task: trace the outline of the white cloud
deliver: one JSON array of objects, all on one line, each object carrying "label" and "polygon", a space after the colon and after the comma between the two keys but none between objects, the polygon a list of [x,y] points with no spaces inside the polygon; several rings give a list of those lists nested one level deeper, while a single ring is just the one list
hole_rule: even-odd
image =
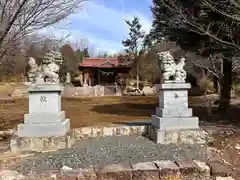
[{"label": "white cloud", "polygon": [[[72,30],[64,29],[56,29],[52,27],[50,27],[48,28],[40,31],[40,32],[46,35],[47,35],[47,37],[53,38],[59,40],[59,39],[63,39],[64,41],[72,43],[74,45],[80,41],[84,40],[85,46],[87,46],[86,44],[88,43],[93,44],[96,48],[97,51],[107,51],[112,54],[117,52],[120,48],[121,50],[121,43],[114,41],[105,39],[100,37],[96,37],[93,35],[87,32],[80,30],[75,30],[77,29]],[[87,41],[86,39],[87,37]]]},{"label": "white cloud", "polygon": [[77,21],[80,20],[87,20],[92,24],[96,25],[101,28],[115,33],[121,35],[127,35],[128,33],[128,27],[126,23],[125,24],[125,19],[130,20],[135,16],[139,17],[142,25],[142,27],[145,32],[149,32],[151,25],[151,20],[147,19],[143,14],[137,11],[133,10],[129,13],[130,12],[124,12],[118,9],[118,10],[113,9],[107,7],[102,4],[97,4],[93,2],[89,2],[86,6],[86,8],[81,12],[77,14],[73,15],[72,19]]},{"label": "white cloud", "polygon": [[[131,20],[135,16],[139,17],[144,31],[147,32],[150,30],[151,25],[151,21],[147,18],[141,13],[137,11],[127,12],[123,13],[123,11],[113,9],[107,7],[102,4],[98,4],[90,0],[82,11],[78,13],[72,15],[65,21],[65,25],[61,24],[55,27],[56,28],[51,27],[41,31],[42,32],[50,34],[54,34],[56,37],[60,38],[68,34],[69,34],[68,40],[72,41],[76,41],[76,39],[80,39],[87,38],[91,44],[93,44],[98,48],[102,50],[106,50],[110,52],[114,52],[118,51],[122,49],[122,45],[120,40],[119,41],[111,39],[107,34],[103,37],[97,36],[97,31],[104,30],[113,34],[116,38],[113,39],[126,39],[128,35],[128,28],[125,22],[125,19]],[[90,24],[94,25],[96,28],[96,32],[86,32],[86,30],[78,28],[76,24],[81,24],[81,27],[85,26],[84,22],[86,21]],[[69,29],[70,26],[75,28],[73,29]],[[63,27],[65,28],[58,28]]]}]

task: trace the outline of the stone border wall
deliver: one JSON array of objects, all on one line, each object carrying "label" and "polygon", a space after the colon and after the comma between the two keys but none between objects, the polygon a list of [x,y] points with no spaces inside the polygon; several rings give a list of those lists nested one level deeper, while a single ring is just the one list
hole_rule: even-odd
[{"label": "stone border wall", "polygon": [[[80,140],[97,137],[116,136],[144,136],[149,137],[152,127],[149,125],[137,125],[133,126],[129,125],[122,125],[118,126],[113,126],[109,127],[105,126],[95,127],[88,127],[76,128],[72,129],[73,137],[76,140]],[[166,132],[165,134],[165,138],[166,142],[170,142],[181,143],[196,144],[196,143],[207,138],[209,138],[209,133],[208,133],[203,130],[187,130],[185,131],[178,131],[180,132],[174,131]],[[12,136],[16,130],[12,129],[9,130],[0,132],[0,136],[6,135],[7,136]]]},{"label": "stone border wall", "polygon": [[[153,127],[150,125],[146,125],[132,126],[124,125],[126,126],[105,127],[92,127],[78,128],[74,129],[74,135],[76,139],[76,140],[80,140],[88,138],[98,137],[115,136],[133,136],[131,135],[144,136],[150,138],[153,131]],[[205,131],[206,130],[198,129],[189,129],[191,130],[172,131],[168,131],[164,132],[164,144],[170,144],[173,142],[177,144],[204,144],[211,138],[210,134]]]},{"label": "stone border wall", "polygon": [[[127,135],[125,136],[132,135],[141,135],[146,134],[147,130],[145,129],[149,126],[130,126],[127,125],[123,126],[110,126],[88,127],[76,128],[72,129],[74,136],[75,139],[77,140],[81,140],[89,138],[99,137],[114,136],[120,136]],[[12,136],[16,131],[16,129],[11,129],[4,131],[0,131],[0,136]]]},{"label": "stone border wall", "polygon": [[25,176],[17,172],[13,171],[1,171],[0,176],[5,178],[13,179],[13,176],[15,179],[34,180],[32,179],[45,180],[106,180],[156,180],[160,179],[173,180],[205,180],[209,179],[210,175],[210,169],[204,162],[194,161],[190,162],[176,161],[177,162],[169,161],[159,161],[157,160],[152,162],[142,162],[135,164],[128,164],[130,165],[122,164],[114,164],[103,166],[75,169],[70,168],[72,167],[62,167],[62,169],[58,171],[45,171],[44,173],[40,174],[33,173]]},{"label": "stone border wall", "polygon": [[88,138],[100,137],[113,136],[128,136],[135,135],[139,136],[147,134],[147,126],[130,126],[124,125],[126,126],[121,126],[103,127],[89,127],[77,128],[73,129],[75,136],[76,140],[80,140]]}]

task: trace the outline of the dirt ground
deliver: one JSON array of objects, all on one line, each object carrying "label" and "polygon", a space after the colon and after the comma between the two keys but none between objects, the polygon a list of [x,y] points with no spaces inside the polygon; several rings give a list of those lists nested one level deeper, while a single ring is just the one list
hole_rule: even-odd
[{"label": "dirt ground", "polygon": [[[66,113],[66,117],[70,119],[72,129],[73,128],[87,126],[110,125],[114,123],[138,120],[148,119],[153,112],[156,106],[157,101],[157,97],[95,97],[93,98],[62,98],[62,108]],[[0,120],[5,123],[1,123],[2,126],[5,125],[5,128],[12,128],[23,121],[23,116],[28,110],[28,99],[14,99],[12,100],[0,100]]]},{"label": "dirt ground", "polygon": [[[71,127],[74,128],[86,126],[92,126],[120,124],[126,122],[150,119],[151,114],[154,114],[158,102],[158,98],[154,96],[150,97],[145,96],[141,97],[105,97],[83,98],[62,98],[62,108],[66,113],[67,118],[70,118],[71,122]],[[214,135],[214,140],[211,145],[213,147],[219,150],[219,154],[233,167],[240,172],[240,100],[233,100],[233,106],[228,109],[226,113],[223,113],[216,110],[216,107],[213,107],[213,114],[209,116],[205,101],[202,96],[195,96],[193,97],[189,97],[189,101],[190,107],[193,107],[193,113],[200,118],[202,127],[205,126],[220,127],[220,131]],[[0,100],[0,130],[14,127],[23,121],[23,114],[28,112],[28,99],[10,99],[8,100]],[[228,126],[230,130],[233,126],[235,130],[228,133],[221,131],[221,128],[226,128]],[[217,99],[211,97],[212,100]]]},{"label": "dirt ground", "polygon": [[[146,97],[148,96],[134,97],[132,96],[128,97],[124,96],[122,97],[118,97],[98,97],[88,98],[62,98],[62,108],[66,113],[66,117],[71,119],[71,127],[74,128],[86,126],[111,125],[114,123],[118,123],[130,121],[136,121],[149,119],[155,112],[156,107],[158,103],[158,99],[156,96]],[[0,124],[0,130],[4,128],[13,128],[19,123],[23,122],[23,116],[28,110],[28,99],[12,99],[10,100],[0,100],[0,121],[5,122]],[[200,97],[190,97],[188,102],[192,105],[196,105],[203,104],[203,99]],[[197,112],[197,116],[201,115],[205,116],[206,112],[206,108],[195,109],[201,113]]]},{"label": "dirt ground", "polygon": [[[62,98],[62,108],[66,113],[66,117],[71,119],[71,127],[74,128],[86,126],[110,125],[124,122],[144,120],[150,119],[151,115],[155,113],[155,110],[158,103],[158,99],[156,96],[152,96],[130,97],[125,96],[121,97],[110,97],[78,98]],[[236,105],[228,110],[227,114],[223,114],[215,113],[210,118],[208,115],[207,110],[204,99],[200,96],[193,97],[189,97],[189,104],[193,109],[194,115],[199,117],[201,121],[207,121],[208,123],[221,124],[229,124],[240,125],[240,119],[239,121],[240,113],[239,109]],[[7,128],[13,128],[19,123],[23,122],[23,115],[28,112],[28,99],[10,99],[8,100],[0,100],[0,130]],[[215,111],[216,107],[214,107],[213,112]]]}]

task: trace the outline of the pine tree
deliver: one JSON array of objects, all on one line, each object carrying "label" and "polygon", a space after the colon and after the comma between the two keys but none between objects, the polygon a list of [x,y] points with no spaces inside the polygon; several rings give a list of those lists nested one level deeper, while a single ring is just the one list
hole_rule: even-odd
[{"label": "pine tree", "polygon": [[139,88],[139,63],[137,62],[137,58],[139,54],[142,50],[141,51],[141,46],[143,46],[143,42],[142,42],[145,35],[143,31],[141,30],[142,26],[140,23],[140,19],[138,17],[134,17],[132,21],[126,20],[126,22],[129,27],[129,38],[123,41],[122,42],[122,43],[125,48],[125,52],[129,54],[130,57],[132,57],[136,64],[136,72],[137,84],[137,88]]},{"label": "pine tree", "polygon": [[140,19],[138,17],[134,17],[132,21],[126,20],[126,22],[129,27],[129,38],[125,40],[122,41],[122,43],[125,48],[125,52],[126,52],[132,55],[137,56],[139,51],[140,46],[142,45],[142,41],[144,37],[144,32],[141,30],[142,26],[140,23]]}]

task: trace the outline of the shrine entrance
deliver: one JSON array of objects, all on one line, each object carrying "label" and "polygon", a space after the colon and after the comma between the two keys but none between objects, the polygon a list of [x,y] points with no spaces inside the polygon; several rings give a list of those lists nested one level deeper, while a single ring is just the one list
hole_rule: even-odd
[{"label": "shrine entrance", "polygon": [[97,69],[95,72],[97,81],[98,83],[98,85],[111,85],[115,83],[116,81],[116,72],[112,69]]},{"label": "shrine entrance", "polygon": [[115,58],[84,58],[82,63],[80,63],[79,68],[80,71],[83,72],[83,77],[87,84],[90,86],[100,85],[105,86],[116,86],[117,78],[119,74],[128,74],[129,71],[131,67],[120,64],[119,60]]}]

